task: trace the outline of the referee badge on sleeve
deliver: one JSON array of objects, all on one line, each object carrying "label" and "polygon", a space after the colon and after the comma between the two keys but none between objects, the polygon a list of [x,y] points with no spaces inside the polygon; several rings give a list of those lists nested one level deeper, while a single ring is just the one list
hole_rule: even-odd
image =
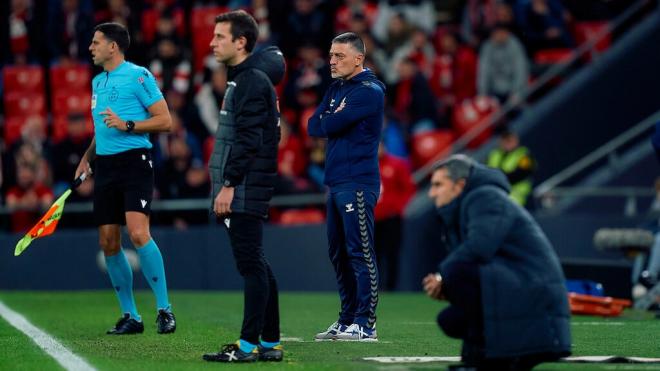
[{"label": "referee badge on sleeve", "polygon": [[96,108],[97,96],[96,94],[93,94],[91,98],[91,109],[95,109]]}]

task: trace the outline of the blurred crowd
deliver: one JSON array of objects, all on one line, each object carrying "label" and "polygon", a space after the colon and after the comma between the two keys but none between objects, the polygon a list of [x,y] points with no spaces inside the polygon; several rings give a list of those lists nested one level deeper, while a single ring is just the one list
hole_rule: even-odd
[{"label": "blurred crowd", "polygon": [[[604,29],[610,20],[632,3],[626,0],[333,0],[231,0],[221,1],[139,0],[10,0],[0,5],[3,15],[0,37],[2,116],[0,199],[4,205],[24,216],[11,221],[13,231],[25,230],[69,183],[93,133],[89,104],[91,78],[100,71],[92,66],[88,49],[95,24],[112,21],[127,25],[133,40],[126,59],[149,68],[155,75],[169,105],[174,125],[172,133],[153,135],[157,199],[207,198],[210,189],[206,165],[210,154],[226,83],[225,68],[208,55],[215,15],[230,9],[243,8],[255,16],[260,26],[260,46],[279,45],[287,60],[287,76],[278,89],[282,119],[277,195],[323,192],[324,141],[308,137],[305,124],[331,82],[327,54],[332,36],[347,31],[359,33],[367,48],[366,64],[387,84],[387,101],[382,156],[381,167],[388,166],[408,179],[412,171],[435,159],[450,147],[453,141],[505,103],[522,100],[529,85],[547,66],[565,59],[575,47]],[[386,219],[401,213],[406,202],[388,200],[389,195],[401,196],[383,189],[379,206]],[[203,214],[183,215],[179,212],[162,221],[185,227],[187,223],[205,222],[209,218]],[[89,200],[94,187],[90,180],[75,192],[70,202]],[[322,211],[304,210],[306,221],[324,217]],[[283,219],[286,210],[273,210],[274,221]],[[470,143],[475,147],[488,138],[487,134]],[[597,48],[608,48],[607,37]],[[288,214],[286,218],[296,221],[296,214]]]}]

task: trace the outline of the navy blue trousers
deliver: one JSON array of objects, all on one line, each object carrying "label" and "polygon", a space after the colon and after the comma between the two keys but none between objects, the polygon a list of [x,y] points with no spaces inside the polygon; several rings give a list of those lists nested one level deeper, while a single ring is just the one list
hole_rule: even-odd
[{"label": "navy blue trousers", "polygon": [[341,303],[339,322],[343,324],[349,324],[356,323],[362,326],[374,327],[376,320],[376,309],[378,301],[378,284],[379,280],[374,247],[374,210],[377,199],[377,195],[373,192],[359,190],[351,191],[334,192],[329,195],[327,203],[327,231],[330,259],[335,269]]}]

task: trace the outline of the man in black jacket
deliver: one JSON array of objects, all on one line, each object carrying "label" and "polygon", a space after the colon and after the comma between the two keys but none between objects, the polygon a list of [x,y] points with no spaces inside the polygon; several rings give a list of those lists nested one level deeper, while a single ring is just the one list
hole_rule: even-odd
[{"label": "man in black jacket", "polygon": [[205,354],[203,358],[208,361],[225,362],[249,362],[258,360],[281,361],[283,356],[280,343],[278,297],[277,284],[270,267],[264,256],[262,245],[263,222],[267,215],[277,173],[277,155],[280,132],[277,99],[273,85],[283,78],[285,67],[283,55],[277,48],[271,47],[257,53],[252,53],[258,35],[257,22],[244,11],[234,11],[216,16],[216,24],[211,45],[216,60],[228,65],[228,81],[220,116],[213,152],[209,164],[212,182],[213,198],[213,211],[227,229],[238,270],[245,281],[244,301],[244,316],[240,339],[234,344],[225,345],[218,353]]},{"label": "man in black jacket", "polygon": [[502,172],[482,165],[463,155],[454,155],[437,166],[432,175],[429,196],[434,202],[445,229],[443,241],[449,246],[450,253],[440,265],[438,274],[428,274],[422,282],[428,295],[436,299],[447,299],[451,305],[438,315],[438,324],[448,336],[463,339],[463,369],[492,370],[528,370],[541,362],[555,360],[570,353],[570,337],[569,310],[564,276],[556,253],[541,229],[528,212],[509,198],[510,185]]}]

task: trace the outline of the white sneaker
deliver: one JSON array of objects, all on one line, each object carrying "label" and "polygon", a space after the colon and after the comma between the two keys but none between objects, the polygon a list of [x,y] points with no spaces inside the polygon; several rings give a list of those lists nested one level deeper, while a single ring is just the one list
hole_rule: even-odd
[{"label": "white sneaker", "polygon": [[378,342],[377,333],[375,328],[369,328],[365,326],[361,326],[354,323],[346,328],[344,331],[339,331],[336,336],[336,340],[341,341],[349,341],[372,342]]},{"label": "white sneaker", "polygon": [[329,341],[336,340],[336,337],[339,332],[346,330],[348,326],[340,324],[339,322],[334,322],[326,331],[316,334],[314,338],[315,341]]}]

